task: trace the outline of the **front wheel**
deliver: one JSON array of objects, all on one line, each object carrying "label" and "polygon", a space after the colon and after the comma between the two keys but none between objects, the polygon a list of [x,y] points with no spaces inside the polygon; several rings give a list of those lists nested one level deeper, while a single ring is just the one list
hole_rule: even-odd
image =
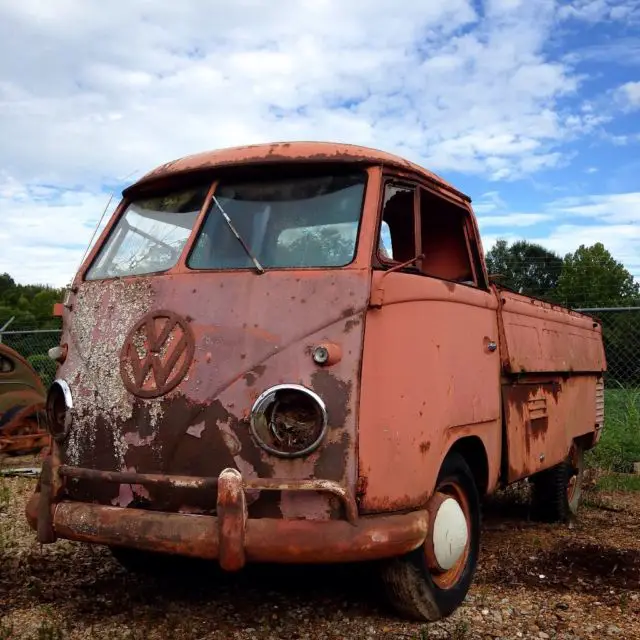
[{"label": "front wheel", "polygon": [[480,538],[480,497],[471,471],[463,456],[454,452],[445,458],[436,485],[436,489],[428,505],[429,517],[429,531],[425,543],[414,551],[402,557],[393,559],[383,565],[382,577],[388,599],[399,613],[409,618],[422,621],[434,621],[449,615],[462,604],[471,585],[477,563]]}]

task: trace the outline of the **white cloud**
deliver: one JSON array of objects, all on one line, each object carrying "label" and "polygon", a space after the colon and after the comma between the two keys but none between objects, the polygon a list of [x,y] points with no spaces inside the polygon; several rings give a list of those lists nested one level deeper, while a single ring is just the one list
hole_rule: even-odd
[{"label": "white cloud", "polygon": [[99,220],[108,204],[102,227],[116,206],[117,197],[109,201],[109,194],[67,190],[60,192],[49,189],[32,189],[11,179],[3,178],[0,173],[0,201],[3,210],[0,240],[3,249],[0,255],[0,273],[8,272],[21,282],[49,284],[60,286],[68,284],[78,267]]},{"label": "white cloud", "polygon": [[640,4],[635,0],[575,0],[572,2],[566,3],[558,9],[558,16],[563,19],[572,19],[585,21],[593,23],[608,19],[615,21],[629,20],[634,17],[637,16]]},{"label": "white cloud", "polygon": [[[69,280],[77,258],[61,240],[82,244],[88,236],[82,223],[100,213],[104,186],[131,172],[143,172],[173,158],[209,148],[272,140],[310,139],[350,141],[394,151],[438,171],[460,171],[498,180],[509,180],[568,162],[561,143],[591,130],[600,123],[591,113],[570,109],[565,99],[575,96],[581,80],[566,63],[551,60],[545,50],[558,16],[554,0],[487,0],[479,13],[473,0],[437,0],[399,4],[394,0],[304,0],[211,2],[154,3],[138,0],[92,3],[67,0],[0,0],[0,166],[5,172],[0,200],[5,240],[0,266],[21,281],[40,280],[61,284]],[[35,195],[42,184],[56,190],[50,206]],[[40,244],[38,229],[47,224],[49,245]],[[59,193],[65,187],[73,190],[67,201]],[[29,225],[17,223],[17,215],[30,219]],[[571,5],[584,13],[588,2]],[[11,188],[27,194],[17,199]]]},{"label": "white cloud", "polygon": [[624,224],[636,225],[640,230],[640,192],[625,193],[564,198],[555,201],[547,205],[546,209],[555,214],[560,214],[564,217],[592,218],[599,219],[605,222],[617,225]]},{"label": "white cloud", "polygon": [[616,224],[610,225],[600,224],[595,226],[562,225],[553,230],[549,235],[544,238],[544,245],[563,255],[576,250],[580,245],[591,246],[597,243],[602,243],[608,251],[632,273],[638,282],[640,282],[640,224]]},{"label": "white cloud", "polygon": [[478,216],[479,225],[481,230],[485,228],[506,227],[504,228],[523,227],[530,227],[548,220],[552,218],[549,214],[533,213],[507,213],[509,214],[490,216]]},{"label": "white cloud", "polygon": [[622,85],[616,90],[615,95],[618,101],[624,109],[631,110],[640,109],[640,81],[636,82],[628,82]]},{"label": "white cloud", "polygon": [[[589,246],[599,242],[640,281],[640,192],[595,195],[557,199],[544,205],[541,212],[513,213],[501,207],[502,214],[497,210],[493,216],[479,215],[480,226],[483,233],[483,244],[488,250],[499,237],[511,242],[523,239],[538,243],[562,255],[575,251],[582,244]],[[535,227],[516,232],[517,227]],[[492,229],[490,233],[484,234],[486,228]],[[495,231],[502,228],[502,232]]]}]

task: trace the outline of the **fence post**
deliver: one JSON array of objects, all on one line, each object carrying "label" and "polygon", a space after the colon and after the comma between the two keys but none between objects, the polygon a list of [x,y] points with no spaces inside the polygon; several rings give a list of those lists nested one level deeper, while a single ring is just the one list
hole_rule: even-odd
[{"label": "fence post", "polygon": [[0,329],[0,344],[2,344],[2,341],[3,333],[11,324],[15,319],[15,316],[12,316]]}]

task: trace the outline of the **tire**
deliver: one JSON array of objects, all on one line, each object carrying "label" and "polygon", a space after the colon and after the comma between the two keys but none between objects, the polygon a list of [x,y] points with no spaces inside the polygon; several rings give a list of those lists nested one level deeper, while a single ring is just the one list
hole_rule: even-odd
[{"label": "tire", "polygon": [[388,600],[396,611],[406,618],[421,621],[435,621],[448,616],[460,606],[465,599],[474,577],[479,552],[480,534],[480,497],[471,471],[463,456],[454,452],[445,459],[439,474],[434,495],[439,492],[455,498],[464,513],[468,531],[468,538],[463,555],[450,571],[437,574],[429,569],[425,545],[404,556],[390,560],[382,566],[382,579]]},{"label": "tire", "polygon": [[549,469],[535,475],[532,479],[532,515],[535,520],[548,523],[566,523],[577,516],[581,499],[584,469],[584,454],[581,447],[574,445],[567,460]]}]

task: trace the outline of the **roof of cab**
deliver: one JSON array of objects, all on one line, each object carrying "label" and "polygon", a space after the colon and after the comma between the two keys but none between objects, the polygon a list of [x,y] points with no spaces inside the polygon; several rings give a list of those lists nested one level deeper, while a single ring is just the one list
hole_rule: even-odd
[{"label": "roof of cab", "polygon": [[163,164],[149,172],[124,191],[126,192],[173,175],[193,173],[223,167],[246,164],[256,165],[283,162],[349,162],[371,164],[381,164],[411,171],[469,201],[469,197],[458,190],[439,176],[428,170],[399,156],[371,148],[349,144],[322,142],[279,142],[218,149],[191,155]]}]

